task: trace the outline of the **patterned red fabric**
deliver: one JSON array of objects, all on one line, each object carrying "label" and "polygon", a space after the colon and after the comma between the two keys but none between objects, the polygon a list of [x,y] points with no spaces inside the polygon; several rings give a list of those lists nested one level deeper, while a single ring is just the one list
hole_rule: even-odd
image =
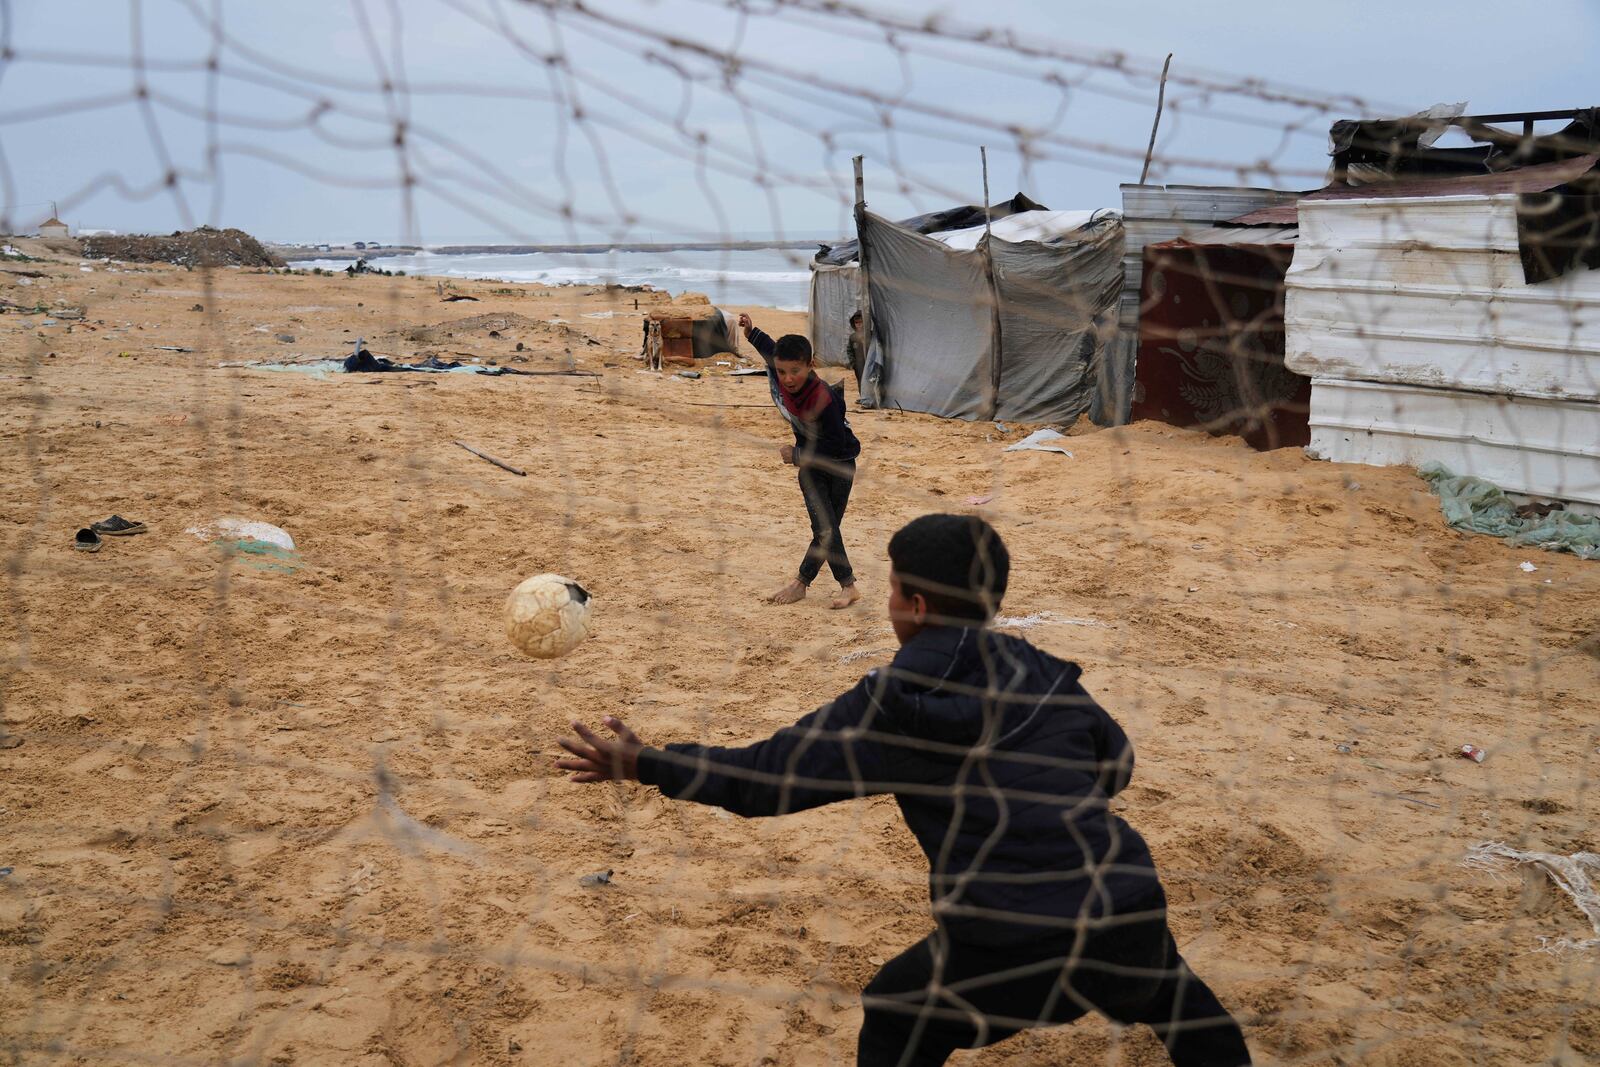
[{"label": "patterned red fabric", "polygon": [[1237,434],[1258,450],[1309,445],[1310,379],[1284,367],[1284,279],[1293,253],[1290,245],[1197,245],[1176,241],[1146,247],[1140,329],[1131,417],[1202,428],[1213,434]]}]

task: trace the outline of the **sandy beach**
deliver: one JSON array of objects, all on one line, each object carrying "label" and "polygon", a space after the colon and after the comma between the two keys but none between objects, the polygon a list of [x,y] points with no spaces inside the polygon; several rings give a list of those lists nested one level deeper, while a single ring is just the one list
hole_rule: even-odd
[{"label": "sandy beach", "polygon": [[[1600,565],[1451,530],[1413,470],[1339,466],[1152,423],[1072,434],[1071,455],[1000,451],[1035,428],[852,409],[864,456],[845,527],[866,600],[831,613],[827,577],[800,606],[774,609],[760,599],[791,576],[810,533],[764,381],[703,361],[698,380],[640,370],[640,316],[665,294],[456,281],[447,304],[433,280],[209,271],[61,259],[0,265],[0,295],[13,302],[82,305],[84,319],[0,315],[0,550],[8,566],[0,631],[0,1033],[6,1063],[819,1065],[852,1061],[862,984],[930,927],[923,857],[887,796],[763,822],[664,800],[649,787],[570,785],[552,765],[567,721],[620,713],[648,742],[759,740],[889,660],[886,538],[909,518],[983,497],[1014,558],[1005,624],[1085,668],[1085,684],[1129,731],[1139,764],[1117,807],[1152,842],[1185,953],[1242,1021],[1259,1063],[1404,1066],[1600,1062],[1600,951],[1541,952],[1542,939],[1594,937],[1583,915],[1541,876],[1492,876],[1461,864],[1485,840],[1562,854],[1599,850]],[[579,580],[596,596],[596,636],[558,662],[524,660],[501,633],[501,602],[518,580],[548,570]],[[962,1065],[1162,1064],[1152,1036],[1088,1020],[956,1057]],[[383,356],[475,358],[541,375],[319,375],[238,365],[340,357],[358,335]],[[282,526],[297,545],[287,560],[229,553],[185,531],[225,515]],[[74,530],[115,513],[150,525],[91,554],[72,550]],[[804,329],[804,315],[735,307],[773,333]],[[459,440],[528,471],[520,478],[468,454]],[[1481,765],[1455,755],[1469,741],[1489,753]],[[611,885],[580,886],[579,877],[608,868]]]}]

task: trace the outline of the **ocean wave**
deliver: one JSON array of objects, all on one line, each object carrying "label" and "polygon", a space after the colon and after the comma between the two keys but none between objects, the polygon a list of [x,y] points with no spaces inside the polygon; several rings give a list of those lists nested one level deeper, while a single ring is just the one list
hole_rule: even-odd
[{"label": "ocean wave", "polygon": [[[603,254],[525,253],[426,254],[383,257],[371,262],[382,269],[426,276],[543,285],[646,285],[675,294],[688,290],[703,291],[722,303],[796,307],[805,303],[810,271],[793,269],[791,259],[779,250],[743,250],[732,252],[638,252]],[[325,258],[299,264],[302,268],[345,269],[353,260]]]}]

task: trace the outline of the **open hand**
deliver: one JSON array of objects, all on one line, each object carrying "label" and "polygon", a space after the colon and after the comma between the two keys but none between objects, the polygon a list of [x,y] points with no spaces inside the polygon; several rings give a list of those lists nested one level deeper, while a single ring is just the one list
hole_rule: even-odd
[{"label": "open hand", "polygon": [[574,772],[569,779],[574,782],[586,783],[617,780],[637,780],[637,756],[643,744],[621,720],[613,716],[605,716],[602,723],[617,736],[613,739],[603,738],[580,722],[573,721],[571,725],[578,738],[558,738],[558,744],[572,756],[556,760],[556,767]]}]

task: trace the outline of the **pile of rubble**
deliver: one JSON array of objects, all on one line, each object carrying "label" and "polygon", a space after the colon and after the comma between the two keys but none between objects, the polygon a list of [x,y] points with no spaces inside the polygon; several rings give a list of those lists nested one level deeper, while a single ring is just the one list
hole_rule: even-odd
[{"label": "pile of rubble", "polygon": [[219,230],[206,225],[192,230],[175,232],[169,236],[133,235],[89,236],[82,239],[83,254],[88,257],[112,259],[130,262],[165,262],[188,267],[244,266],[249,267],[281,267],[285,262],[268,252],[258,240],[243,231],[231,228]]}]

